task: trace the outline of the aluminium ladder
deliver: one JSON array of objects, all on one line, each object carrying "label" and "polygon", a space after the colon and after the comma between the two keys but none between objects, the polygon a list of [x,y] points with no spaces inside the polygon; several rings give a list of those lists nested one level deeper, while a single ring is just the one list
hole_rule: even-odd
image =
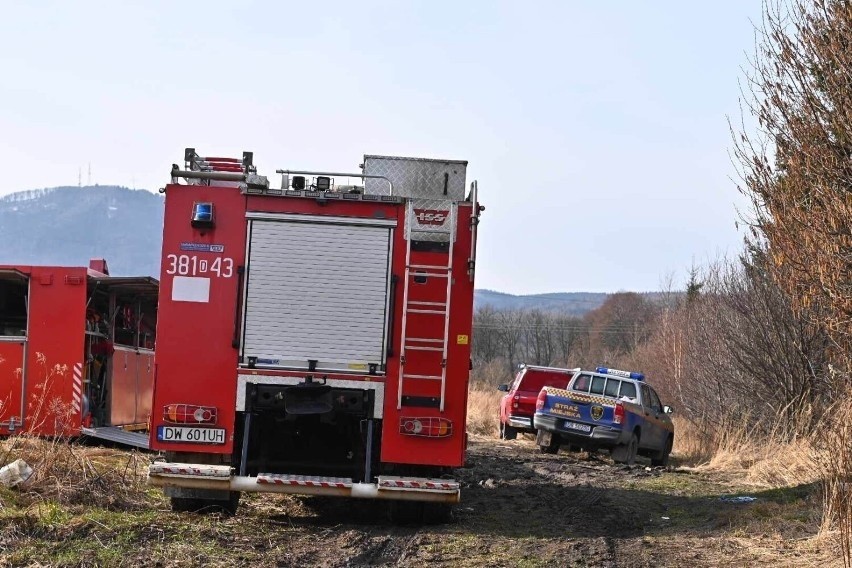
[{"label": "aluminium ladder", "polygon": [[[417,199],[417,205],[427,205],[431,210],[448,211],[446,221],[441,226],[429,225],[425,229],[419,221],[415,209],[415,200],[409,199],[406,208],[406,226],[405,233],[406,247],[401,338],[397,410],[401,409],[406,399],[405,386],[412,381],[440,381],[440,395],[437,408],[443,413],[445,404],[446,379],[451,295],[453,283],[453,272],[452,268],[457,219],[457,204],[449,200],[433,200]],[[444,294],[440,301],[411,300],[411,283],[414,278],[441,278],[447,280],[443,290]],[[412,241],[418,238],[441,242],[448,241],[446,264],[429,264],[418,262],[416,257],[423,255],[432,256],[436,253],[412,251]],[[411,336],[409,314],[416,314],[443,318],[442,335],[428,337],[421,330]],[[439,365],[426,364],[432,371],[417,374],[406,372],[406,364],[417,352],[424,353],[441,353]]]}]

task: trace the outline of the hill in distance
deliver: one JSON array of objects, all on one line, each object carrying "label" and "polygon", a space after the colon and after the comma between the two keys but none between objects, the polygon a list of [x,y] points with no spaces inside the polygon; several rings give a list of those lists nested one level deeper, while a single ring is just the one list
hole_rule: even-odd
[{"label": "hill in distance", "polygon": [[476,309],[487,306],[498,310],[515,309],[523,310],[534,309],[549,312],[556,312],[576,316],[581,316],[601,306],[609,295],[605,293],[577,292],[567,293],[551,293],[527,295],[513,295],[485,289],[480,289],[476,291],[474,302]]},{"label": "hill in distance", "polygon": [[[91,258],[106,258],[112,275],[148,275],[159,278],[160,256],[163,223],[164,201],[162,196],[145,190],[133,190],[118,186],[92,186],[39,189],[14,193],[0,198],[0,264],[86,266]],[[496,309],[537,309],[580,316],[600,306],[608,296],[603,293],[556,293],[529,295],[512,295],[489,290],[476,290],[474,303],[476,308],[491,306]]]},{"label": "hill in distance", "polygon": [[91,258],[101,257],[107,259],[112,275],[159,275],[164,203],[163,196],[146,191],[114,186],[92,186],[88,187],[63,187],[20,192],[0,197],[0,264],[87,266]]}]

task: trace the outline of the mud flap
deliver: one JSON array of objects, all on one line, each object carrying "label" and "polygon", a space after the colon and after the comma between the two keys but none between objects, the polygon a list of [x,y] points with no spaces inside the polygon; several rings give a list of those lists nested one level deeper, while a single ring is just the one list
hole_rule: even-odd
[{"label": "mud flap", "polygon": [[536,442],[541,453],[552,454],[558,453],[560,446],[560,439],[557,433],[555,436],[553,433],[538,429],[536,437]]}]

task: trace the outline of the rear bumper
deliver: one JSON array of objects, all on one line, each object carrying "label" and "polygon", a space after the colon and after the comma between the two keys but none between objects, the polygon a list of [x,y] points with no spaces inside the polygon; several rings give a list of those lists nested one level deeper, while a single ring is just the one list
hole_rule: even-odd
[{"label": "rear bumper", "polygon": [[532,417],[518,416],[510,415],[508,418],[508,425],[520,429],[533,430]]},{"label": "rear bumper", "polygon": [[453,480],[379,476],[376,483],[355,482],[351,479],[279,474],[260,474],[256,477],[232,475],[230,466],[156,462],[149,466],[148,485],[165,488],[172,487],[226,491],[278,493],[331,496],[370,499],[403,500],[431,502],[456,503],[460,501],[460,484]]},{"label": "rear bumper", "polygon": [[534,417],[534,425],[536,429],[541,429],[555,434],[559,434],[560,438],[570,442],[588,446],[601,447],[612,447],[626,442],[623,430],[615,429],[601,425],[592,425],[592,431],[588,434],[582,433],[572,429],[568,429],[564,427],[565,419],[537,413]]}]

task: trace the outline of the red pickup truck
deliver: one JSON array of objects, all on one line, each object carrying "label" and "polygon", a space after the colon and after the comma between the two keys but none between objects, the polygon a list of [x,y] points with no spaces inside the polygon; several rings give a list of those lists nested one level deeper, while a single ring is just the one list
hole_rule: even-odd
[{"label": "red pickup truck", "polygon": [[579,369],[568,369],[551,367],[527,365],[521,365],[519,370],[512,384],[500,384],[497,389],[507,394],[501,399],[499,414],[499,429],[500,439],[511,440],[517,437],[518,432],[535,432],[533,425],[533,418],[536,408],[536,400],[541,390],[546,386],[550,386],[564,389]]}]

